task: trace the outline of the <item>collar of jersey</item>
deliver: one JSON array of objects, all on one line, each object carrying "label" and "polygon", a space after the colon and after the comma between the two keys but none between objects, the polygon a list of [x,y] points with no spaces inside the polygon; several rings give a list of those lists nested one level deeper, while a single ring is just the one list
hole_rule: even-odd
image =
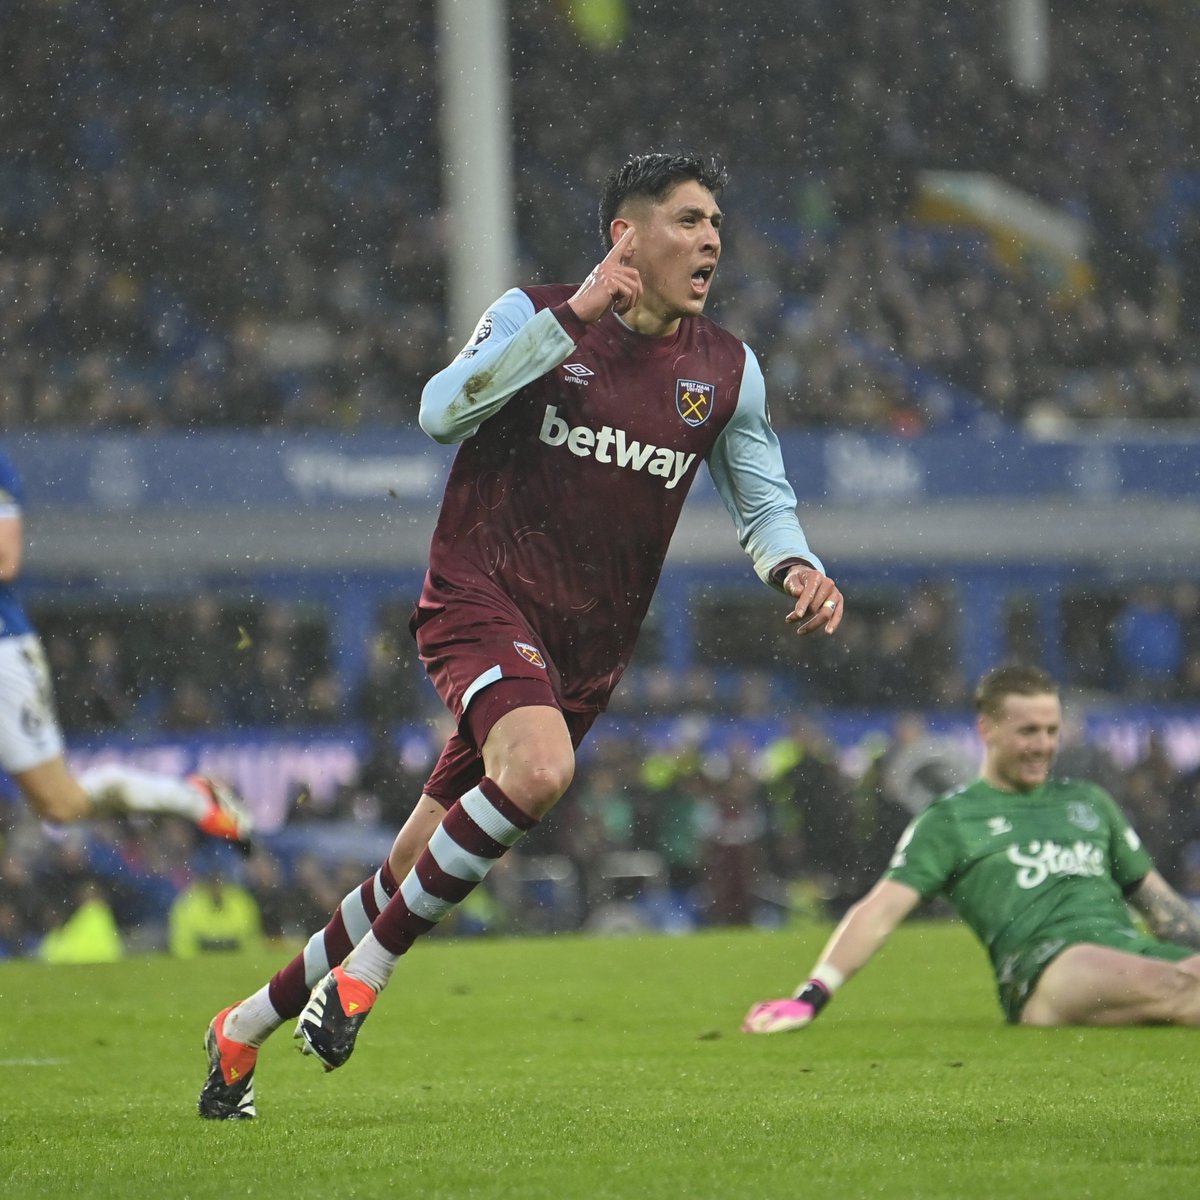
[{"label": "collar of jersey", "polygon": [[683,317],[674,333],[664,337],[642,334],[634,330],[616,313],[611,313],[604,323],[608,329],[625,349],[632,354],[649,357],[653,357],[674,352],[683,336],[684,324],[691,318]]}]

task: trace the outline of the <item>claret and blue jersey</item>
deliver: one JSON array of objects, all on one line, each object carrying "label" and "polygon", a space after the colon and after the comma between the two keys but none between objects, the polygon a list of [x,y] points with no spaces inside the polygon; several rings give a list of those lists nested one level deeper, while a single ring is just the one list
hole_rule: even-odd
[{"label": "claret and blue jersey", "polygon": [[705,317],[684,318],[675,333],[661,338],[637,334],[611,312],[590,325],[579,321],[567,303],[574,285],[548,285],[512,290],[494,304],[459,357],[429,382],[422,396],[421,425],[435,440],[462,443],[450,474],[430,556],[430,575],[465,589],[495,589],[516,600],[570,687],[582,694],[609,693],[627,662],[659,577],[685,498],[703,461],[733,520],[739,539],[764,581],[778,562],[799,557],[822,569],[803,536],[777,441],[767,419],[762,371],[746,345]]}]

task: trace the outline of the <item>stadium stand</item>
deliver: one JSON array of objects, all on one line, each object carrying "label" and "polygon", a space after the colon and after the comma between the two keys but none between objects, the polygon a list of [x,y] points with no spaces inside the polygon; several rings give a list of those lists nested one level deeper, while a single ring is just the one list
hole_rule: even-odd
[{"label": "stadium stand", "polygon": [[[774,389],[778,424],[917,430],[991,417],[1044,428],[1081,418],[1196,418],[1200,177],[1187,166],[1196,135],[1195,14],[1188,6],[1120,3],[1100,22],[1083,2],[1054,5],[1054,71],[1044,91],[1015,86],[986,14],[920,0],[861,5],[819,0],[797,7],[747,0],[734,27],[722,5],[698,4],[686,23],[638,5],[627,37],[611,48],[582,45],[568,21],[538,5],[511,6],[521,263],[529,279],[574,278],[591,261],[590,214],[580,208],[606,167],[635,145],[706,143],[734,164],[730,268],[723,274],[718,316],[762,351]],[[302,1],[283,19],[269,10],[160,8],[152,21],[126,0],[79,0],[33,8],[4,46],[8,103],[0,127],[10,154],[0,201],[0,292],[3,296],[2,426],[134,429],[411,424],[418,388],[442,356],[444,317],[430,5],[371,1],[339,14]],[[981,173],[1083,225],[1091,236],[1085,283],[1063,278],[1048,254],[1014,256],[1011,232],[930,216],[927,177],[933,172]]]}]

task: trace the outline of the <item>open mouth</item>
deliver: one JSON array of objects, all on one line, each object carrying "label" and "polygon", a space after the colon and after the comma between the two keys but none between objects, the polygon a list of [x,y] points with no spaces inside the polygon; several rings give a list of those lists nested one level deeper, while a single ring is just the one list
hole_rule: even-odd
[{"label": "open mouth", "polygon": [[704,291],[708,286],[716,267],[710,266],[706,266],[694,271],[691,278],[694,288],[698,291]]}]

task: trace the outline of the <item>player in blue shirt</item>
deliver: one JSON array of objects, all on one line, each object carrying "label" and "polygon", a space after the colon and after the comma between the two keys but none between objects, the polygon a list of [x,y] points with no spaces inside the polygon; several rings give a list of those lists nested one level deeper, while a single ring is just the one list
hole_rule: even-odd
[{"label": "player in blue shirt", "polygon": [[112,813],[156,813],[180,816],[194,821],[204,833],[243,843],[250,837],[251,822],[239,798],[227,784],[197,774],[182,780],[117,764],[106,764],[91,768],[76,779],[65,762],[63,738],[57,720],[49,669],[40,641],[23,606],[15,585],[23,560],[22,485],[13,463],[0,451],[0,768],[12,778],[35,813],[49,822],[74,822]]}]

